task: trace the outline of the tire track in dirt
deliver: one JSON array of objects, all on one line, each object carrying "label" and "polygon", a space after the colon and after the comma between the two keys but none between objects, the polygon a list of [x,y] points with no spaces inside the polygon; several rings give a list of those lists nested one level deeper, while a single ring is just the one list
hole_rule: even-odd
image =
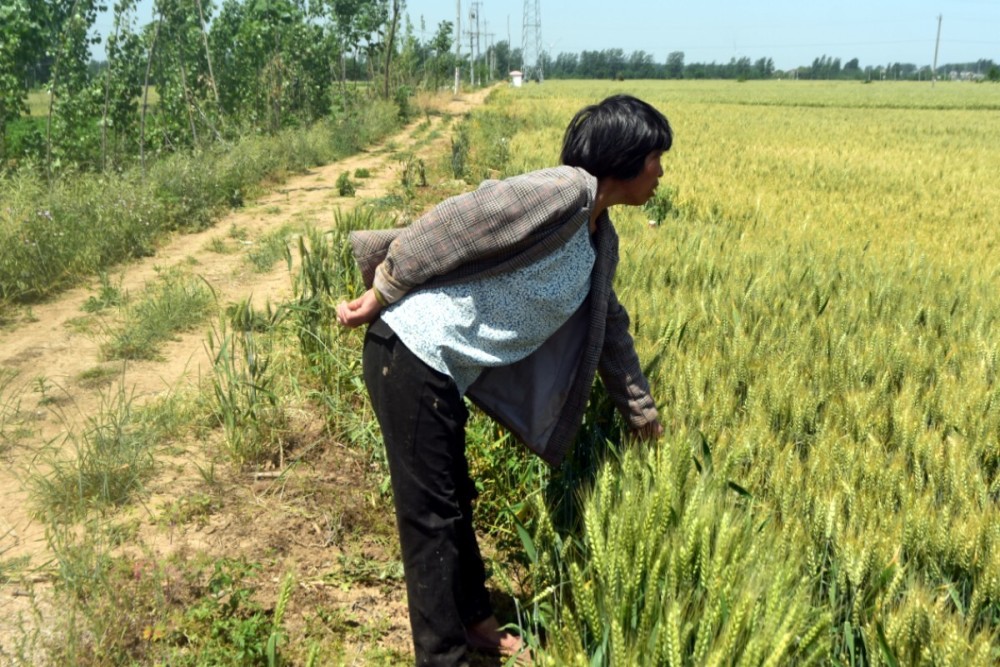
[{"label": "tire track in dirt", "polygon": [[[136,295],[164,269],[187,263],[214,288],[221,306],[251,297],[258,307],[266,301],[281,303],[291,296],[291,278],[284,263],[266,274],[254,273],[245,260],[246,251],[223,255],[209,248],[213,239],[226,239],[233,226],[245,231],[247,239],[255,239],[288,223],[331,224],[336,207],[350,208],[362,200],[385,196],[400,179],[401,165],[396,155],[419,146],[415,154],[426,159],[447,149],[449,138],[447,131],[427,142],[427,135],[442,127],[442,117],[460,116],[485,100],[488,90],[443,99],[432,107],[440,115],[429,115],[430,128],[419,119],[394,136],[360,154],[291,177],[252,204],[222,216],[214,227],[202,232],[176,236],[163,243],[154,256],[109,270],[109,276],[120,277],[120,291]],[[31,320],[0,331],[0,370],[17,373],[1,400],[19,400],[23,426],[32,431],[0,452],[0,561],[27,557],[37,567],[49,558],[44,527],[30,517],[30,501],[25,484],[28,470],[43,447],[68,447],[70,435],[77,432],[101,409],[102,390],[80,385],[80,374],[103,365],[99,351],[103,336],[72,326],[84,313],[81,307],[99,286],[94,280],[30,310]],[[130,362],[120,369],[119,380],[136,405],[192,384],[211,373],[211,362],[205,350],[206,325],[163,346],[161,361]],[[10,629],[8,624],[27,603],[17,584],[5,584],[0,590],[0,643]],[[335,184],[339,175],[361,168],[370,170],[372,177],[358,181],[355,198],[339,198]]]}]

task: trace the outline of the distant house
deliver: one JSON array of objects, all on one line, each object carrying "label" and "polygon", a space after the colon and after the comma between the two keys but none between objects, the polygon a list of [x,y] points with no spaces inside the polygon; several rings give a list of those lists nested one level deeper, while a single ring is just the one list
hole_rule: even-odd
[{"label": "distant house", "polygon": [[949,73],[950,80],[955,81],[982,81],[987,77],[980,73],[968,71],[960,71],[954,70]]},{"label": "distant house", "polygon": [[509,73],[512,83],[513,87],[521,87],[523,82],[523,73],[518,70],[514,70]]}]

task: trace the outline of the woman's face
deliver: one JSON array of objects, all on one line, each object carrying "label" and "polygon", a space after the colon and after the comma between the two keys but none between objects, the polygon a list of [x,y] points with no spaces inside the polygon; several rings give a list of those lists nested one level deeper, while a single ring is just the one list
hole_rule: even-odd
[{"label": "woman's face", "polygon": [[662,151],[657,150],[650,153],[646,158],[641,172],[635,177],[624,182],[628,192],[628,204],[640,206],[646,203],[653,195],[658,186],[658,180],[664,173],[661,165]]}]

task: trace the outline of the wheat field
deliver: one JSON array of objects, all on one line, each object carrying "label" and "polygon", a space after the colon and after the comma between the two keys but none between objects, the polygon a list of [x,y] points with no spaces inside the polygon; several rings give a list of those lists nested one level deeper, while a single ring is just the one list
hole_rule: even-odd
[{"label": "wheat field", "polygon": [[583,528],[578,540],[561,533],[541,500],[531,545],[541,613],[548,610],[546,657],[555,664],[671,665],[900,664],[988,665],[1000,662],[1000,326],[1000,260],[996,207],[1000,199],[999,86],[966,84],[876,84],[805,82],[553,82],[496,92],[487,110],[472,118],[482,175],[513,173],[557,162],[562,129],[575,110],[617,91],[637,95],[663,110],[676,130],[658,195],[650,208],[613,211],[623,248],[616,289],[632,315],[640,357],[656,360],[650,379],[669,433],[656,449],[631,449],[601,470],[583,495]]}]

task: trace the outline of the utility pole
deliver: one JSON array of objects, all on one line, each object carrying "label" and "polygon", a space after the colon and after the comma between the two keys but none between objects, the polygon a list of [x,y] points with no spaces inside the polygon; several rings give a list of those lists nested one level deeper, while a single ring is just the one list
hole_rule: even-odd
[{"label": "utility pole", "polygon": [[505,77],[509,76],[511,69],[510,57],[513,49],[511,40],[510,21],[510,16],[508,13],[507,18],[507,59],[505,65],[507,71],[505,73]]},{"label": "utility pole", "polygon": [[[481,45],[480,38],[481,37],[480,22],[481,8],[482,2],[474,2],[475,10],[475,31],[476,53],[475,57],[478,62],[482,57]],[[482,84],[482,74],[478,78],[480,84]]]},{"label": "utility pole", "polygon": [[[480,28],[480,19],[482,2],[478,1],[472,1],[470,5],[468,17],[470,25],[469,29],[466,33],[469,38],[470,64],[470,85],[476,85],[476,77],[475,72],[477,62],[482,58],[480,39],[482,32]],[[482,78],[480,75],[478,83],[482,83]]]},{"label": "utility pole", "polygon": [[458,95],[460,87],[460,62],[461,10],[461,0],[456,0],[456,21],[455,44],[455,61],[454,82],[454,94]]},{"label": "utility pole", "polygon": [[932,87],[934,87],[937,79],[937,66],[942,20],[942,15],[939,14],[938,19],[937,37],[936,40],[932,76]]},{"label": "utility pole", "polygon": [[458,95],[458,85],[461,80],[462,68],[462,54],[461,50],[462,36],[462,0],[455,0],[455,94]]},{"label": "utility pole", "polygon": [[486,45],[486,56],[484,64],[488,72],[487,80],[493,82],[495,73],[495,51],[493,47],[493,41],[494,33],[489,32],[489,23],[484,20],[483,32],[482,34],[485,39]]},{"label": "utility pole", "polygon": [[[470,29],[467,33],[469,37],[470,49],[469,48],[470,56],[470,86],[475,87],[475,55],[474,42],[476,35],[471,29],[471,20],[470,21]],[[470,19],[474,16],[470,14]]]}]

